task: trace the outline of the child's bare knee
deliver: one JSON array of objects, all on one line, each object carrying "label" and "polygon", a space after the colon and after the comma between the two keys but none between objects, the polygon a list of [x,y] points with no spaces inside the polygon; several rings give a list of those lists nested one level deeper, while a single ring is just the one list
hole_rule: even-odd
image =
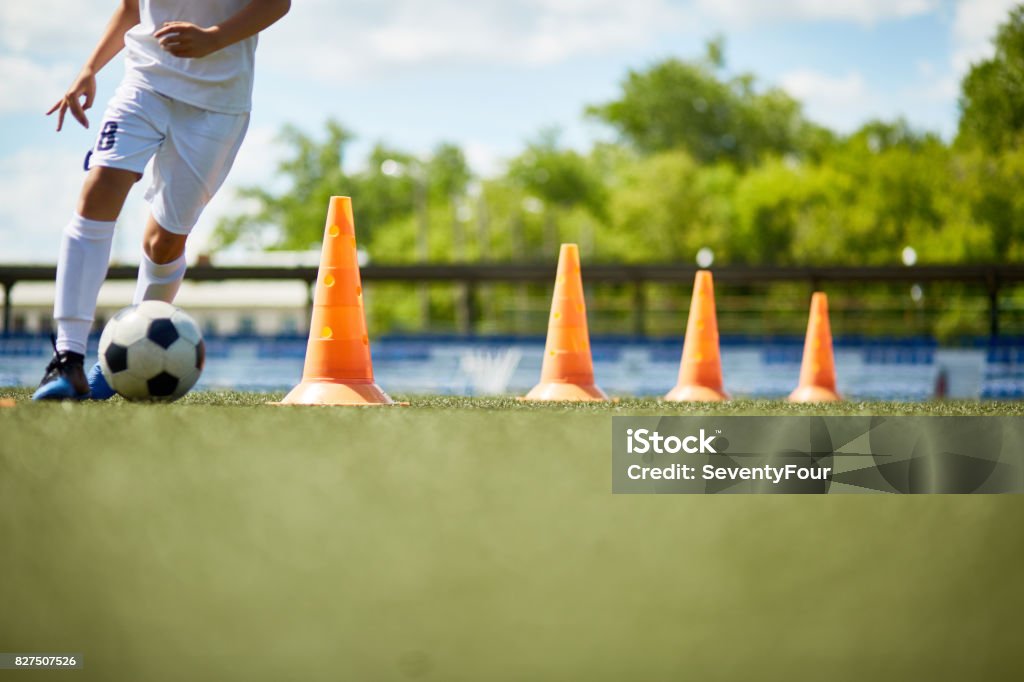
[{"label": "child's bare knee", "polygon": [[147,230],[144,240],[143,247],[146,256],[155,263],[160,264],[170,263],[178,258],[184,253],[186,236],[171,233],[161,228],[153,230]]},{"label": "child's bare knee", "polygon": [[112,221],[117,219],[131,186],[141,178],[140,174],[125,170],[102,167],[97,167],[90,170],[85,181],[78,205],[78,214],[86,219]]}]

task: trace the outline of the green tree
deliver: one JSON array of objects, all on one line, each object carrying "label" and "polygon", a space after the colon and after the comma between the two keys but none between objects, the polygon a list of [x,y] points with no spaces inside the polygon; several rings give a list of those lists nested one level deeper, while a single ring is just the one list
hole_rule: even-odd
[{"label": "green tree", "polygon": [[588,114],[614,127],[624,139],[642,153],[652,153],[673,149],[684,149],[701,164],[726,160],[748,167],[767,155],[814,155],[830,136],[804,119],[800,104],[779,89],[758,90],[754,75],[743,74],[729,78],[725,73],[720,41],[711,41],[705,58],[688,61],[668,59],[641,71],[630,71],[622,85],[622,94],[617,100],[588,108]]},{"label": "green tree", "polygon": [[994,56],[974,65],[963,80],[960,102],[961,116],[957,140],[960,155],[957,170],[961,179],[960,190],[973,218],[990,238],[993,258],[1012,261],[1024,258],[1024,196],[1020,189],[1024,186],[1024,5],[1017,5],[999,29],[994,42]]},{"label": "green tree", "polygon": [[674,150],[636,158],[622,165],[616,177],[616,190],[610,198],[609,224],[599,232],[597,254],[603,260],[637,262],[681,261],[692,263],[699,248],[710,247],[719,258],[729,259],[729,232],[734,220],[732,203],[738,173],[729,165],[700,166],[685,150]]},{"label": "green tree", "polygon": [[575,209],[582,209],[598,220],[605,219],[607,195],[604,180],[587,157],[574,150],[559,146],[559,131],[552,129],[544,131],[533,141],[528,144],[524,152],[509,163],[507,177],[512,184],[522,189],[524,201],[529,205],[530,200],[540,201],[543,214],[542,242],[542,254],[551,254],[564,233],[559,224]]},{"label": "green tree", "polygon": [[371,150],[364,170],[352,178],[353,207],[363,240],[369,243],[380,228],[394,221],[399,220],[411,214],[414,208],[415,178],[408,170],[417,162],[413,155],[378,142]]},{"label": "green tree", "polygon": [[962,152],[957,159],[956,172],[960,179],[956,195],[970,212],[976,230],[986,237],[990,247],[985,254],[985,261],[1020,262],[1024,259],[1024,194],[1021,190],[1024,185],[1024,146],[994,154],[990,154],[979,148]]},{"label": "green tree", "polygon": [[439,202],[450,202],[455,198],[463,196],[469,183],[473,176],[463,151],[459,146],[451,143],[441,143],[434,150],[426,166],[425,172],[432,200]]},{"label": "green tree", "polygon": [[560,134],[556,129],[542,132],[536,139],[528,144],[526,150],[509,163],[508,177],[526,191],[549,205],[564,209],[581,206],[599,218],[604,216],[606,196],[602,178],[596,173],[587,157],[574,150],[561,147],[559,143]]},{"label": "green tree", "polygon": [[1024,131],[1024,5],[1019,5],[1011,11],[1007,21],[999,27],[995,41],[995,53],[993,57],[974,65],[963,80],[960,101],[961,114],[958,141],[970,145],[978,145],[990,152],[1020,145]]},{"label": "green tree", "polygon": [[[345,149],[355,136],[336,121],[327,121],[323,138],[318,139],[288,125],[278,137],[287,150],[287,156],[278,164],[277,177],[285,181],[283,191],[276,192],[264,187],[243,187],[238,192],[238,196],[255,204],[253,210],[221,219],[215,230],[215,246],[237,243],[275,249],[315,249],[322,239],[324,210],[331,195],[346,194],[355,197],[353,206],[361,244],[372,252],[374,243],[380,240],[392,246],[402,245],[426,224],[444,225],[446,233],[454,215],[454,202],[463,195],[472,176],[462,150],[454,144],[440,144],[431,157],[425,160],[381,142],[374,145],[363,170],[357,173],[345,172]],[[441,234],[434,239],[440,248],[451,249],[450,235]],[[385,250],[393,260],[403,260],[404,252],[392,248]],[[397,230],[396,239],[385,234]],[[446,253],[435,253],[434,257],[444,258]],[[415,227],[414,215],[422,223]],[[433,214],[448,216],[438,220]],[[414,258],[415,246],[408,257]]]}]

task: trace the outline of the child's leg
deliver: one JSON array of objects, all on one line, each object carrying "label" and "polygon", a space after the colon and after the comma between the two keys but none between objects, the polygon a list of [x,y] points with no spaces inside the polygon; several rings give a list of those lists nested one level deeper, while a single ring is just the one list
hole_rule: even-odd
[{"label": "child's leg", "polygon": [[141,176],[137,173],[121,169],[97,167],[90,170],[83,187],[76,213],[64,230],[58,261],[54,318],[57,325],[57,350],[84,354],[88,335],[93,321],[98,293],[107,273],[115,223],[130,189]]},{"label": "child's leg", "polygon": [[95,311],[97,297],[108,268],[114,227],[130,188],[141,178],[143,169],[164,140],[163,128],[169,115],[165,98],[134,88],[122,86],[108,105],[100,125],[96,141],[86,163],[92,166],[87,175],[75,215],[65,230],[58,262],[57,286],[54,315],[58,329],[57,351],[83,354]]},{"label": "child's leg", "polygon": [[228,115],[203,110],[176,102],[171,105],[171,120],[166,141],[155,155],[153,170],[153,184],[146,194],[153,210],[147,224],[134,303],[152,299],[172,302],[180,287],[186,268],[184,251],[187,237],[207,204],[224,182],[244,138],[249,119],[248,115]]},{"label": "child's leg", "polygon": [[[143,252],[133,304],[138,304],[145,300],[158,300],[171,303],[179,289],[186,267],[184,254],[186,235],[175,234],[163,229],[151,214],[146,226],[143,242]],[[98,363],[89,371],[88,382],[92,399],[97,400],[105,400],[113,396],[114,392],[107,382]]]},{"label": "child's leg", "polygon": [[88,335],[93,322],[98,294],[107,272],[115,223],[131,186],[140,179],[147,163],[164,141],[169,112],[166,98],[138,88],[122,85],[107,107],[94,145],[86,161],[87,168],[91,164],[76,212],[64,232],[58,262],[54,318],[57,325],[56,351],[33,398],[39,400],[83,399],[92,395],[91,382],[86,378],[83,365]]},{"label": "child's leg", "polygon": [[143,240],[143,251],[133,303],[137,304],[145,300],[158,300],[172,303],[186,271],[185,250],[187,235],[173,233],[160,226],[154,217],[150,215]]}]

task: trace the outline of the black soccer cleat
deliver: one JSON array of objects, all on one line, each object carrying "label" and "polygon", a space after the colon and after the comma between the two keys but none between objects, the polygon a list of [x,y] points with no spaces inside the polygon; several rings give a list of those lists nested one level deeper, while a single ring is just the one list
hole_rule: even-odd
[{"label": "black soccer cleat", "polygon": [[84,371],[84,355],[68,351],[57,351],[55,338],[51,337],[54,345],[54,355],[38,388],[33,396],[33,400],[80,400],[87,399],[90,395],[89,384]]}]

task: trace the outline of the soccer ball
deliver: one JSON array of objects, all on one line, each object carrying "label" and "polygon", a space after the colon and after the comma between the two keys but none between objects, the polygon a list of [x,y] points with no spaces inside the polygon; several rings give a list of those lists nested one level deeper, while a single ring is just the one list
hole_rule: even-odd
[{"label": "soccer ball", "polygon": [[118,394],[131,401],[172,401],[181,397],[193,387],[201,374],[205,358],[205,347],[198,325],[188,314],[173,305],[159,301],[146,301],[119,311],[104,328],[99,343],[99,363],[105,379]]}]

